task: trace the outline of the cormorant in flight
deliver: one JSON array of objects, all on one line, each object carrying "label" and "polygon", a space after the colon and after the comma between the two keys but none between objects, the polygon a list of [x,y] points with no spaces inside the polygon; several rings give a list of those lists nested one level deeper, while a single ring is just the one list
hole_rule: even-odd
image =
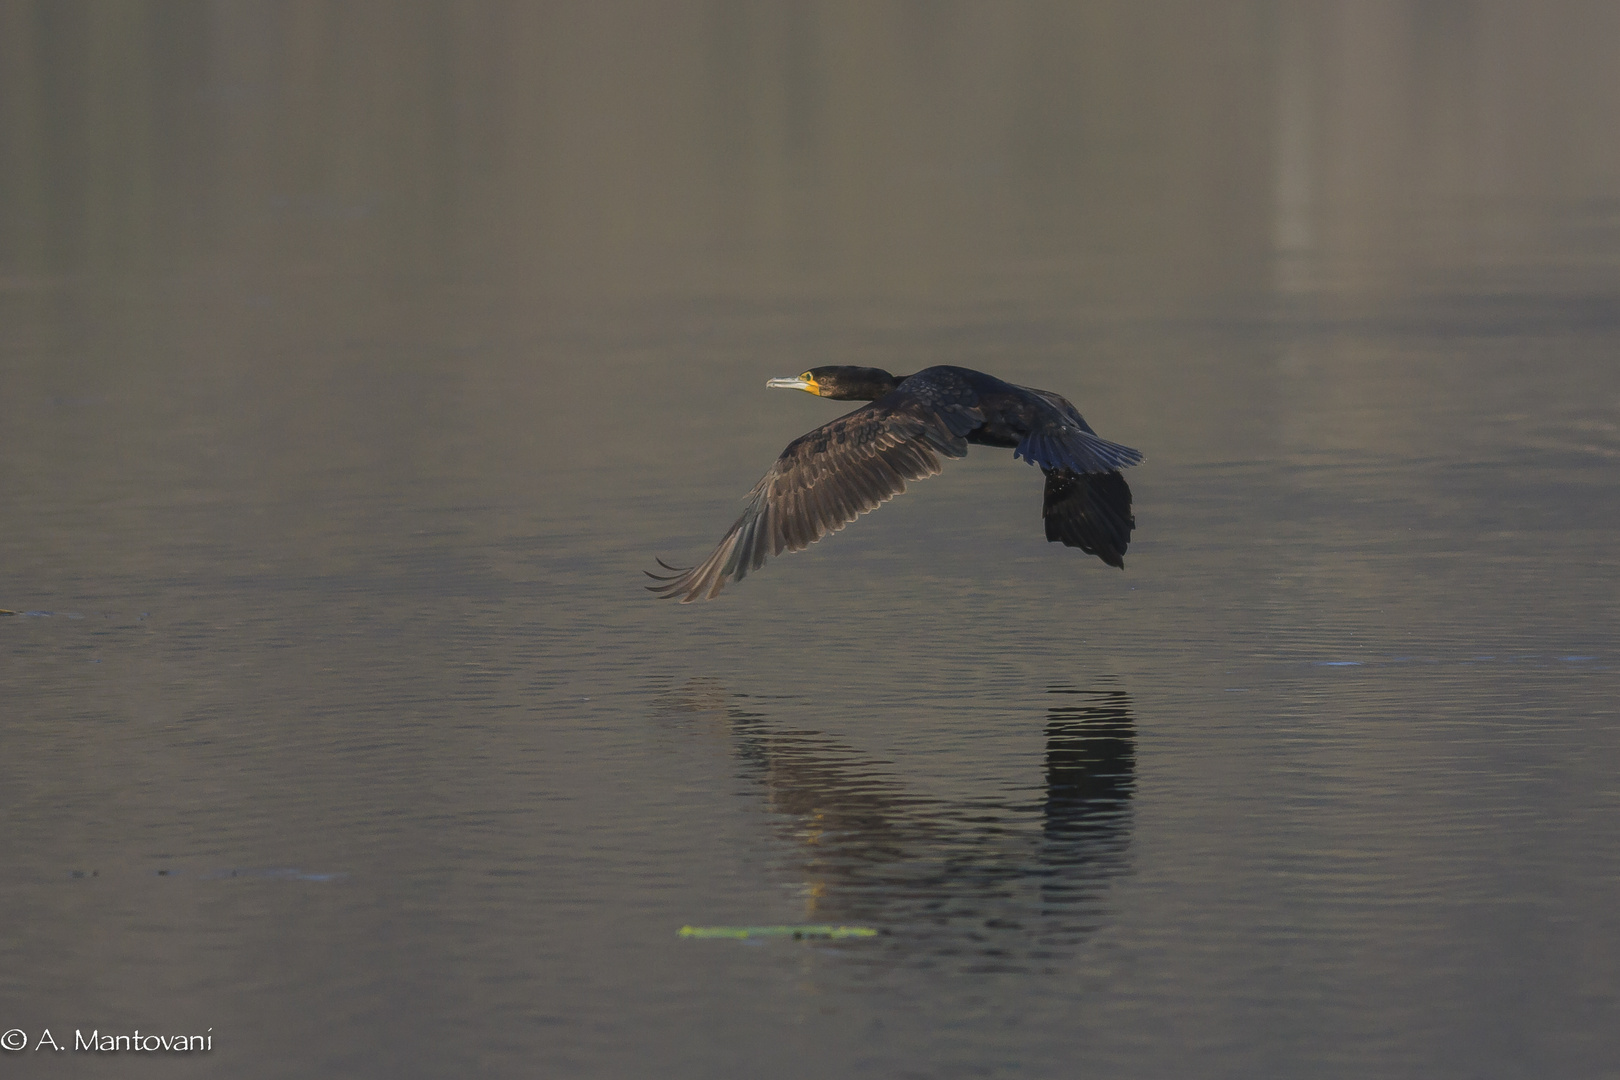
[{"label": "cormorant in flight", "polygon": [[935,365],[907,378],[869,367],[827,366],[812,369],[795,378],[770,379],[767,387],[799,389],[826,398],[870,402],[792,441],[748,496],[747,507],[710,556],[695,568],[682,570],[659,561],[670,575],[648,574],[661,584],[648,587],[663,598],[713,599],[728,579],[740,581],[772,555],[801,550],[906,490],[906,481],[923,479],[941,472],[941,457],[964,457],[969,443],[1009,448],[1046,474],[1043,514],[1047,539],[1083,550],[1120,569],[1134,524],[1130,490],[1119,470],[1144,460],[1139,451],[1099,438],[1071,403],[1056,393],[1019,386],[967,368]]}]

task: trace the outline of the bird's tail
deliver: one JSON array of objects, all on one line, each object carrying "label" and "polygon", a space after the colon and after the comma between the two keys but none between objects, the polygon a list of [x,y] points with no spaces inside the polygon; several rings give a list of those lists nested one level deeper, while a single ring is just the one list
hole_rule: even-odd
[{"label": "bird's tail", "polygon": [[1046,470],[1065,469],[1078,474],[1094,474],[1111,472],[1138,464],[1145,458],[1140,451],[1109,441],[1077,428],[1068,428],[1060,432],[1037,430],[1026,436],[1014,450],[1014,455]]}]

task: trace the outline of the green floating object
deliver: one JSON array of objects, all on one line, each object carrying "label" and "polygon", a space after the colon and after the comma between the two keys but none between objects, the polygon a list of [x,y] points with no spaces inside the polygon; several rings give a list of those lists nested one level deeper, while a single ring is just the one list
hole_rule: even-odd
[{"label": "green floating object", "polygon": [[723,939],[744,939],[755,937],[825,938],[833,939],[877,937],[878,931],[869,927],[822,924],[802,924],[798,925],[755,926],[721,926],[709,927],[683,926],[678,933],[682,938]]}]

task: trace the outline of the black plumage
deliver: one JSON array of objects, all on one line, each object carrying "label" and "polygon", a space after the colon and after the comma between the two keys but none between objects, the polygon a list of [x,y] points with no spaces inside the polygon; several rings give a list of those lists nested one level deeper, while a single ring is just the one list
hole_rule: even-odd
[{"label": "black plumage", "polygon": [[771,556],[804,548],[906,490],[906,484],[940,472],[942,458],[965,457],[969,443],[1007,448],[1042,470],[1046,477],[1043,516],[1047,540],[1078,548],[1120,569],[1134,524],[1130,490],[1119,470],[1144,460],[1140,452],[1098,437],[1071,403],[1056,393],[1014,385],[983,373],[959,367],[935,366],[905,378],[874,368],[831,366],[812,369],[795,379],[771,379],[767,386],[802,389],[822,397],[870,402],[792,441],[748,496],[746,508],[711,555],[696,567],[682,570],[659,561],[671,574],[654,575],[653,593],[685,602],[715,597],[727,580],[739,581]]}]

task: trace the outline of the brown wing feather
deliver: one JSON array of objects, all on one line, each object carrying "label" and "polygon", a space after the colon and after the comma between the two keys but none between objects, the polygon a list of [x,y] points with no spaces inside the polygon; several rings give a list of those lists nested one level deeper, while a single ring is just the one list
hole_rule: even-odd
[{"label": "brown wing feather", "polygon": [[941,471],[940,456],[959,457],[966,455],[967,443],[934,414],[894,413],[875,402],[818,428],[791,443],[747,497],[747,507],[709,557],[696,567],[677,571],[670,575],[648,574],[661,583],[648,588],[663,598],[678,598],[684,603],[716,597],[727,580],[740,581],[751,571],[759,569],[769,555],[799,551],[905,491],[908,481],[924,479]]},{"label": "brown wing feather", "polygon": [[1130,488],[1120,473],[1077,474],[1067,470],[1047,470],[1043,508],[1046,538],[1097,556],[1109,565],[1123,569],[1123,558],[1135,525]]}]

